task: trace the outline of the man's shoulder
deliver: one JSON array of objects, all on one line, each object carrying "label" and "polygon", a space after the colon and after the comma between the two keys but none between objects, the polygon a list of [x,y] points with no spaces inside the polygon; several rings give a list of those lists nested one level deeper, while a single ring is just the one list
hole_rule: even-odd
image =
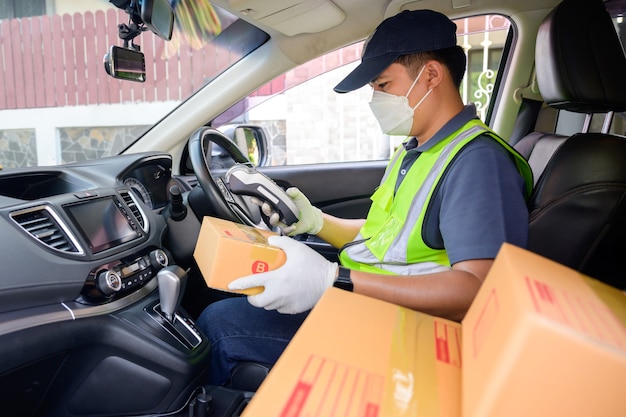
[{"label": "man's shoulder", "polygon": [[463,150],[469,149],[473,149],[482,147],[486,147],[500,150],[508,154],[508,152],[502,144],[498,142],[494,136],[496,134],[484,131],[475,138],[466,144]]},{"label": "man's shoulder", "polygon": [[512,153],[489,132],[483,132],[475,138],[467,143],[458,153],[459,159],[464,160],[481,159],[483,160],[489,156],[496,157],[496,159],[504,159],[514,161],[514,157]]},{"label": "man's shoulder", "polygon": [[450,170],[455,170],[472,171],[476,173],[482,173],[486,175],[491,175],[495,172],[500,172],[503,170],[512,170],[517,171],[515,164],[515,156],[500,143],[490,134],[485,132],[468,142],[458,153],[450,165]]}]

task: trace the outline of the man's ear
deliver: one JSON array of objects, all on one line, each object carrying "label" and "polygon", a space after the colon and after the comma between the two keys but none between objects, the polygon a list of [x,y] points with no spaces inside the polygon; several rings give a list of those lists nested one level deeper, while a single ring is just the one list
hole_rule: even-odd
[{"label": "man's ear", "polygon": [[425,72],[427,83],[427,87],[430,89],[437,87],[444,79],[446,69],[440,62],[435,60],[430,60],[432,61],[427,62]]}]

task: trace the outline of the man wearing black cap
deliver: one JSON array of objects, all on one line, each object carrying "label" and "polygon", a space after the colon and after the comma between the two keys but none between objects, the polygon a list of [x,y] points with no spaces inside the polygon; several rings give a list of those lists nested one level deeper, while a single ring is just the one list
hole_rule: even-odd
[{"label": "man wearing black cap", "polygon": [[283,248],[287,256],[286,263],[278,270],[241,278],[232,282],[229,288],[237,290],[258,286],[266,287],[262,293],[242,299],[229,299],[209,306],[197,321],[213,344],[213,383],[223,383],[233,365],[239,361],[274,363],[306,315],[328,287],[334,286],[454,320],[462,319],[487,273],[502,243],[506,241],[522,247],[526,245],[528,214],[525,201],[532,187],[532,175],[525,160],[477,118],[474,106],[464,106],[458,90],[467,65],[464,52],[456,43],[456,25],[442,14],[427,10],[404,12],[383,21],[366,43],[360,64],[334,90],[343,94],[370,83],[374,91],[370,106],[384,133],[411,137],[396,153],[389,164],[379,187],[373,195],[371,208],[366,220],[341,219],[322,213],[297,189],[289,189],[288,193],[300,210],[300,221],[290,226],[278,223],[278,217],[265,203],[262,210],[288,235],[315,234],[340,249],[341,266],[327,260],[304,244],[285,236],[271,237],[269,243]]}]

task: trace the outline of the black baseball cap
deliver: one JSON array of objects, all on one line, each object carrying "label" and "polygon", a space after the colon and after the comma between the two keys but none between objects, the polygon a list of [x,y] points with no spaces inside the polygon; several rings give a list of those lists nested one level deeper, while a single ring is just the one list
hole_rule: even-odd
[{"label": "black baseball cap", "polygon": [[337,92],[342,93],[353,91],[365,85],[374,79],[391,64],[399,56],[413,53],[438,50],[452,47],[457,44],[456,33],[456,24],[443,14],[430,10],[417,10],[413,11],[404,11],[383,21],[376,29],[366,43],[360,64],[333,89]]}]

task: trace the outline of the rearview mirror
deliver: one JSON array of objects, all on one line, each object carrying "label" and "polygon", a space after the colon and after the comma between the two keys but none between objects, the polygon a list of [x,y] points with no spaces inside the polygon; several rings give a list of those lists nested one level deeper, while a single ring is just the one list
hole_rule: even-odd
[{"label": "rearview mirror", "polygon": [[109,53],[105,54],[104,59],[104,67],[108,74],[115,78],[139,82],[146,82],[145,61],[143,53],[134,49],[124,48],[113,45],[110,49]]},{"label": "rearview mirror", "polygon": [[140,16],[146,27],[158,36],[166,40],[171,40],[174,20],[174,13],[168,0],[144,0],[141,4]]}]

